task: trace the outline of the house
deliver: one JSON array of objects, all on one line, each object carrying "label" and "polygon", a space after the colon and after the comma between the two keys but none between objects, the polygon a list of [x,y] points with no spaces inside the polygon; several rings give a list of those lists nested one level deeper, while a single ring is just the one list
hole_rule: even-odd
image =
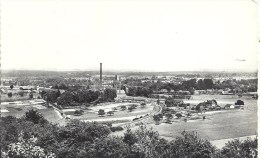
[{"label": "house", "polygon": [[217,105],[217,104],[216,100],[209,100],[202,102],[197,105],[196,108],[196,109],[201,111],[206,110],[207,111],[211,109],[215,109],[220,106]]},{"label": "house", "polygon": [[0,93],[3,94],[7,94],[8,93],[8,89],[5,87],[0,87]]},{"label": "house", "polygon": [[168,90],[166,89],[161,89],[160,92],[163,93],[168,93]]},{"label": "house", "polygon": [[207,100],[206,102],[206,106],[211,107],[216,107],[217,105],[217,104],[216,100]]},{"label": "house", "polygon": [[184,104],[183,100],[181,99],[175,99],[174,98],[173,103],[175,106],[180,106]]},{"label": "house", "polygon": [[170,90],[170,93],[174,93],[175,91],[174,90]]},{"label": "house", "polygon": [[224,91],[223,90],[222,95],[233,95],[233,93],[231,93],[228,91]]},{"label": "house", "polygon": [[128,96],[120,98],[122,101],[123,102],[147,102],[147,99],[146,98],[138,97],[131,97]]}]

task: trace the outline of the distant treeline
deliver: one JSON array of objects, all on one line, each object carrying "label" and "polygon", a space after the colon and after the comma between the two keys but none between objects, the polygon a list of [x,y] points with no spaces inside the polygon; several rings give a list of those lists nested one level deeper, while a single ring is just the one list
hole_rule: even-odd
[{"label": "distant treeline", "polygon": [[[127,71],[103,71],[104,76],[105,75],[122,75],[127,77],[128,76],[137,76],[141,77],[146,76],[168,76],[185,77],[183,76],[190,78],[205,78],[226,77],[237,77],[241,76],[241,77],[245,76],[250,77],[257,77],[257,72],[217,72],[211,71],[213,72],[207,71],[191,71],[161,72],[147,72]],[[3,77],[22,77],[22,78],[26,76],[29,77],[88,77],[88,75],[98,75],[99,71],[83,71],[78,70],[72,71],[53,71],[33,70],[3,70],[2,73]]]},{"label": "distant treeline", "polygon": [[78,106],[83,104],[85,105],[89,105],[89,103],[97,104],[97,103],[114,101],[114,98],[118,97],[115,89],[107,88],[105,90],[101,91],[86,89],[72,89],[68,90],[61,94],[59,90],[54,90],[42,91],[41,94],[42,98],[46,100],[47,102],[52,103],[57,103],[57,105],[61,107],[72,106]]},{"label": "distant treeline", "polygon": [[176,91],[182,90],[183,91],[188,91],[191,93],[189,94],[194,94],[195,90],[221,89],[224,90],[228,88],[229,89],[234,92],[256,92],[257,90],[257,85],[258,79],[238,80],[226,80],[222,82],[218,81],[219,82],[214,83],[212,79],[199,79],[197,82],[197,79],[192,79],[185,81],[184,80],[181,84],[167,83],[163,83],[163,82],[159,80],[156,82],[151,81],[143,82],[141,80],[137,79],[128,79],[124,81],[123,82],[124,86],[126,86],[122,88],[125,90],[127,95],[132,96],[143,96],[148,97],[155,92],[164,89],[166,89],[169,93],[171,90]]}]

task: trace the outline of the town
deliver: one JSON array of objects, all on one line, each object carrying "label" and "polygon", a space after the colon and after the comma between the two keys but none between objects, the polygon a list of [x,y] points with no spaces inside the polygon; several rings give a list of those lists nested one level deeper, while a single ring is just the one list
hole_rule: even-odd
[{"label": "town", "polygon": [[[205,74],[175,74],[166,76],[153,74],[144,76],[137,74],[132,74],[110,75],[102,71],[102,63],[100,63],[100,72],[85,75],[84,72],[62,72],[62,77],[51,74],[54,72],[41,72],[41,76],[30,76],[31,71],[21,71],[19,75],[13,75],[12,72],[4,72],[1,84],[1,117],[12,116],[20,119],[28,110],[32,112],[39,112],[50,122],[64,126],[68,126],[76,120],[84,122],[96,122],[105,126],[109,127],[112,132],[111,135],[120,136],[128,129],[136,130],[141,125],[145,125],[159,132],[162,137],[168,140],[172,140],[186,130],[195,130],[200,134],[202,138],[208,138],[215,146],[224,147],[220,140],[249,136],[253,138],[257,135],[257,101],[258,97],[257,88],[257,75],[253,73],[249,74],[228,73],[220,78],[214,76],[218,74],[213,72],[205,76]],[[230,127],[223,130],[223,125]],[[77,78],[77,73],[81,73]]]},{"label": "town", "polygon": [[258,2],[254,0],[230,0],[226,1],[206,0],[132,0],[92,0],[14,1],[2,0],[1,5],[0,80],[0,158],[258,158],[258,95],[259,45],[257,9]]}]

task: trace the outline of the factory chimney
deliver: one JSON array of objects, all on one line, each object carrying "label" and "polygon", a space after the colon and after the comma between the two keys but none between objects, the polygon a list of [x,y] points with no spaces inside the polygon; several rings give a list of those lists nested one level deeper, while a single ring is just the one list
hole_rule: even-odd
[{"label": "factory chimney", "polygon": [[102,63],[100,63],[100,85],[102,85]]}]

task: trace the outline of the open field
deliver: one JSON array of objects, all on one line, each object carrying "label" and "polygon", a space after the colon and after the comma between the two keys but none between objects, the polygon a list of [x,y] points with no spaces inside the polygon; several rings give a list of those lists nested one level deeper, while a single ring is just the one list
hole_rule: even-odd
[{"label": "open field", "polygon": [[40,104],[41,103],[37,104],[37,100],[28,100],[24,101],[21,101],[11,102],[11,104],[7,102],[5,102],[1,103],[1,115],[2,117],[9,116],[13,116],[18,118],[22,117],[25,113],[31,109],[37,110],[43,114],[46,119],[52,122],[57,123],[58,123],[61,118],[53,108],[48,108]]},{"label": "open field", "polygon": [[[169,140],[171,140],[180,135],[182,131],[195,131],[203,138],[205,138],[211,141],[223,139],[234,138],[248,136],[257,134],[257,100],[247,97],[238,98],[237,96],[211,95],[194,95],[192,100],[185,100],[185,101],[190,101],[195,103],[212,99],[216,99],[219,104],[224,105],[227,103],[235,103],[239,99],[243,100],[245,104],[244,106],[244,110],[234,109],[209,112],[198,114],[199,119],[191,120],[184,122],[183,119],[173,119],[172,124],[163,123],[156,125],[150,116],[142,121],[150,128],[151,126],[154,130],[159,132],[161,136]],[[75,109],[65,109],[63,113],[70,115],[71,119],[78,119],[86,121],[102,121],[102,122],[119,120],[124,121],[131,121],[135,118],[149,114],[153,115],[154,109],[153,104],[148,104],[142,109],[139,104],[138,107],[131,112],[127,110],[123,111],[120,108],[121,105],[128,105],[133,103],[111,103],[98,106],[90,107],[84,111],[84,114],[80,116],[73,116]],[[48,120],[55,123],[66,122],[61,116],[60,113],[52,108],[47,108],[39,104],[33,100],[29,100],[25,101],[19,101],[11,103],[1,103],[1,115],[6,116],[11,115],[19,118],[23,116],[25,112],[31,109],[39,110],[45,117]],[[117,109],[111,117],[107,115],[100,117],[97,112],[100,109],[104,109],[106,112],[112,110],[115,106]],[[124,131],[112,133],[118,135],[122,135]],[[207,116],[205,120],[201,120],[203,116]],[[133,130],[137,128],[133,123]]]},{"label": "open field", "polygon": [[28,100],[29,99],[29,95],[25,95],[22,97],[18,95],[13,95],[13,96],[9,98],[7,95],[8,94],[1,94],[1,101],[4,102],[20,101],[24,100]]},{"label": "open field", "polygon": [[[209,140],[215,140],[233,138],[248,136],[257,134],[257,100],[247,97],[238,98],[237,96],[213,95],[194,95],[191,101],[196,102],[204,101],[212,99],[215,99],[222,104],[231,103],[235,103],[239,98],[245,102],[244,110],[232,109],[234,110],[224,110],[220,112],[208,112],[200,114],[199,115],[201,119],[193,120],[189,120],[188,122],[180,121],[177,119],[170,124],[162,123],[159,125],[155,125],[155,123],[147,123],[148,128],[152,127],[154,130],[159,132],[162,137],[172,141],[176,136],[180,136],[182,131],[195,131],[199,134],[201,138],[205,138]],[[113,133],[116,135],[122,135],[124,131],[119,131],[121,132]],[[202,120],[202,116],[206,116],[206,120]],[[132,127],[133,130],[139,127]]]},{"label": "open field", "polygon": [[[120,106],[121,107],[123,105],[127,107],[134,103],[110,103],[110,104],[94,106],[92,107],[88,107],[88,110],[84,110],[84,114],[80,116],[74,116],[74,111],[77,109],[64,109],[63,111],[66,115],[70,115],[70,118],[73,119],[78,119],[86,121],[110,121],[121,120],[125,120],[129,121],[137,117],[143,116],[147,114],[150,114],[153,110],[154,106],[150,104],[147,104],[144,108],[140,107],[140,104],[136,103],[134,104],[138,105],[136,109],[135,109],[131,112],[128,111],[130,110],[121,110]],[[106,113],[109,111],[114,111],[114,115],[110,116],[106,114],[104,116],[100,116],[98,115],[98,111],[99,109],[103,109]],[[117,108],[117,110],[113,110],[113,108]]]},{"label": "open field", "polygon": [[[29,98],[29,93],[24,93],[24,96],[21,97],[21,96],[17,94],[13,94],[13,95],[12,97],[8,97],[8,95],[6,94],[1,94],[1,102],[6,102],[21,101],[28,100]],[[39,96],[41,96],[37,93],[33,93],[33,97],[36,98]]]}]

